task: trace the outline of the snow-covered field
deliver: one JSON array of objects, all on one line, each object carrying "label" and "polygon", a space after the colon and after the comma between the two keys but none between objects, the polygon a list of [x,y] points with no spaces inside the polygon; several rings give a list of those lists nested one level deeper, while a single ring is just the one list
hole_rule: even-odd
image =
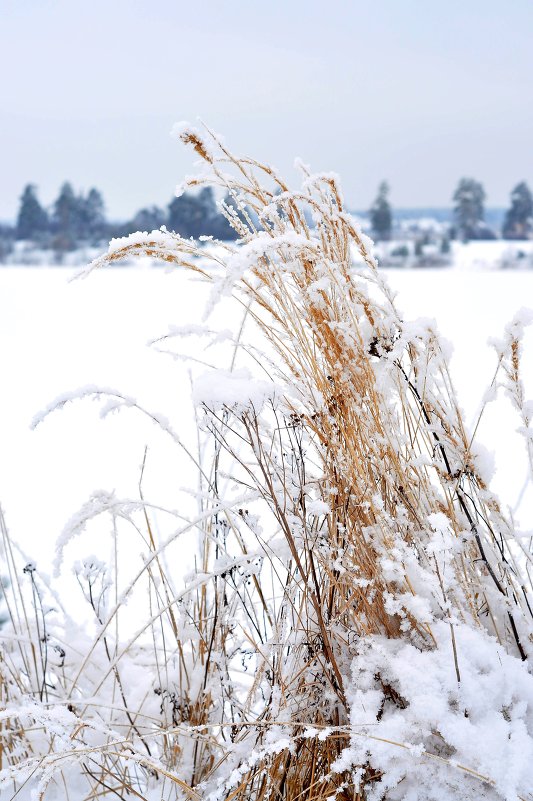
[{"label": "snow-covered field", "polygon": [[[13,539],[19,543],[28,561],[37,564],[38,579],[34,579],[34,564],[24,567],[24,585],[35,607],[35,630],[15,629],[13,655],[21,643],[29,642],[35,654],[39,648],[42,661],[35,666],[35,683],[26,691],[27,662],[13,662],[11,674],[16,680],[15,713],[38,723],[27,728],[37,757],[29,759],[27,769],[31,774],[44,765],[38,754],[61,766],[62,753],[55,744],[56,736],[61,739],[60,748],[70,753],[77,730],[89,727],[98,752],[105,761],[108,749],[122,742],[121,726],[142,740],[160,735],[153,722],[166,714],[166,694],[173,705],[165,724],[172,725],[172,736],[182,736],[175,727],[197,718],[181,717],[197,687],[202,686],[210,658],[202,668],[203,645],[227,634],[229,643],[214,647],[213,669],[219,675],[221,660],[227,659],[227,672],[212,680],[214,694],[226,687],[226,674],[231,682],[223,697],[234,706],[253,691],[247,660],[262,659],[265,648],[279,650],[280,622],[270,623],[271,613],[267,604],[268,630],[253,606],[246,610],[253,576],[262,575],[263,558],[292,560],[291,544],[301,537],[307,558],[315,546],[326,571],[346,569],[331,547],[323,556],[318,519],[332,508],[316,492],[309,472],[297,480],[299,417],[288,413],[280,424],[276,407],[271,409],[272,422],[261,422],[259,460],[266,453],[268,476],[274,476],[274,512],[279,508],[287,542],[268,529],[272,521],[254,517],[258,495],[248,486],[248,456],[241,457],[225,437],[242,439],[240,431],[223,417],[218,435],[226,448],[225,457],[205,468],[210,477],[198,484],[198,473],[184,453],[195,449],[198,432],[191,404],[191,381],[208,367],[229,368],[232,354],[231,341],[240,329],[243,311],[225,296],[223,283],[214,284],[216,297],[222,297],[208,325],[213,332],[230,331],[228,335],[198,337],[209,288],[176,269],[169,272],[146,261],[135,267],[98,269],[83,280],[69,281],[73,274],[68,268],[3,269],[0,273],[0,328],[3,346],[0,355],[3,380],[3,413],[0,417],[0,498]],[[369,620],[374,608],[401,622],[402,631],[413,625],[405,615],[414,615],[421,637],[428,617],[432,622],[430,631],[434,648],[420,650],[406,639],[369,634],[360,650],[343,652],[362,682],[347,680],[350,715],[357,733],[361,725],[371,727],[368,742],[362,745],[358,733],[351,734],[349,748],[344,749],[333,770],[344,772],[351,765],[376,764],[391,787],[403,782],[412,771],[396,747],[415,749],[409,759],[416,758],[417,772],[407,791],[421,783],[426,790],[424,798],[438,800],[432,789],[437,778],[451,788],[458,787],[454,769],[478,771],[475,775],[495,785],[494,798],[513,798],[530,784],[533,683],[521,661],[485,633],[485,608],[490,609],[490,624],[501,612],[503,624],[493,623],[497,636],[501,628],[520,657],[527,658],[513,616],[497,593],[505,593],[488,561],[486,573],[478,564],[477,552],[485,559],[482,543],[474,553],[468,543],[479,537],[477,525],[485,524],[482,509],[499,508],[481,482],[458,490],[466,515],[471,513],[465,499],[472,495],[483,505],[479,520],[470,530],[457,520],[460,536],[447,543],[449,520],[439,499],[433,500],[433,485],[418,484],[422,499],[419,516],[415,508],[412,526],[427,518],[427,530],[418,533],[425,538],[414,555],[401,527],[414,502],[409,499],[394,518],[385,507],[378,491],[368,500],[353,505],[362,509],[363,536],[349,553],[354,562],[346,586],[348,596],[342,600],[343,616],[348,608],[355,610],[354,625],[346,625],[347,637],[358,632],[358,614]],[[477,430],[477,440],[497,450],[495,488],[500,491],[504,505],[510,508],[517,550],[528,531],[531,498],[520,498],[527,470],[522,441],[515,431],[521,421],[515,417],[506,397],[490,403],[478,427],[477,410],[494,373],[496,358],[486,340],[491,336],[499,337],[518,309],[530,303],[533,271],[453,269],[394,270],[387,276],[398,294],[397,306],[407,321],[416,317],[435,318],[444,336],[456,349],[450,365],[470,431]],[[354,363],[353,351],[334,351],[349,379],[338,409],[346,403],[354,419],[369,426],[368,447],[383,446],[387,441],[366,411],[368,382],[357,397],[363,362],[375,356],[371,348],[376,340],[370,338]],[[382,531],[384,538],[399,530],[393,546],[387,545],[375,561],[392,585],[402,562],[410,566],[409,582],[416,592],[400,593],[398,602],[391,593],[378,590],[361,574],[354,555],[368,552],[367,534],[375,538]],[[410,384],[415,395],[429,385],[427,403],[447,407],[449,396],[431,370],[418,372],[421,362],[413,362],[419,384]],[[291,616],[288,654],[278,661],[282,672],[293,665],[293,643],[309,646],[314,623],[304,623],[300,631],[298,616]],[[458,605],[458,615],[473,615],[479,626],[466,624],[461,617],[442,619],[441,594],[432,583],[437,574],[443,593],[457,591],[465,606]],[[376,393],[384,419],[388,419],[388,406],[404,397],[393,382],[387,382],[387,366],[378,362],[375,375],[383,381],[383,393]],[[435,430],[429,418],[414,412],[405,404],[406,427],[413,451],[417,446],[417,432],[427,423],[425,436],[430,443]],[[364,498],[369,486],[368,473],[353,473],[344,484],[329,486],[330,493],[347,492],[350,499]],[[517,565],[512,569],[504,545],[498,541],[495,559],[509,582],[514,581],[519,591],[524,583]],[[137,780],[146,800],[170,796],[154,779],[162,769],[158,762],[154,774]],[[103,515],[85,527],[75,515],[96,490],[101,492],[85,509],[86,518],[110,506],[110,491],[120,500],[113,504],[114,515]],[[62,774],[67,786],[82,797],[87,779],[85,765],[77,762],[72,772]],[[398,493],[403,493],[404,469],[395,474],[395,458],[387,459],[387,449],[371,451],[372,459],[384,461]],[[380,675],[398,685],[404,706],[393,704],[389,714],[381,715],[386,692]],[[314,344],[298,337],[299,325],[286,330],[295,337],[290,342],[301,358],[294,371],[297,376],[307,353],[313,353]],[[447,575],[451,564],[462,582],[465,567],[472,571],[476,595],[466,593]],[[219,372],[207,382],[211,398],[228,389],[231,379]],[[177,638],[176,651],[167,650],[167,629],[162,615],[170,606],[179,610],[179,624],[169,615],[168,632]],[[438,462],[434,474],[448,492],[454,464],[445,453],[446,473]],[[262,366],[270,376],[267,354],[259,357],[253,347],[247,361],[262,379]],[[172,582],[152,572],[158,558],[157,543],[164,542],[164,559]],[[531,358],[533,343],[526,338],[524,364],[526,393],[531,392]],[[445,759],[419,738],[432,738],[434,730],[443,731]],[[144,499],[150,504],[144,520],[138,506],[141,465],[149,446],[142,487]],[[259,690],[267,713],[276,722],[280,721],[271,690],[265,691]],[[175,691],[177,654],[181,655],[189,684]],[[286,306],[280,303],[279,310],[293,309],[297,319],[316,321],[305,305]],[[278,615],[277,564],[271,563],[272,609]],[[90,721],[79,724],[78,709],[62,703],[78,695]],[[241,516],[261,547],[253,550],[239,530]],[[231,276],[250,254],[246,245],[226,268]],[[310,688],[312,705],[317,684],[312,660],[303,689]],[[355,444],[366,435],[364,426],[352,426],[345,441]],[[205,507],[207,486],[216,482],[217,507]],[[214,580],[214,606],[203,606],[204,586]],[[184,762],[179,772],[195,785],[195,763]],[[413,337],[434,329],[426,323],[403,328]],[[62,558],[60,577],[44,583],[40,580],[58,564],[59,554]],[[505,369],[510,370],[517,340],[507,341]],[[330,719],[329,703],[337,703],[335,693],[318,691]],[[339,316],[338,326],[351,317],[340,302],[330,314]],[[482,455],[475,467],[486,480],[490,458]],[[219,516],[219,504],[234,507],[226,526]],[[361,602],[367,605],[362,613],[352,599],[353,587],[361,587]],[[254,343],[255,333],[248,318],[242,339]],[[321,417],[333,445],[337,439],[336,428],[327,429],[330,414]],[[272,747],[286,749],[288,740],[273,733]],[[76,741],[74,760],[86,753],[87,741]],[[178,339],[163,336],[174,328],[193,335]],[[369,321],[382,315],[369,296]],[[306,289],[310,297],[324,286],[315,279]],[[217,405],[203,420],[217,427]],[[250,417],[234,416],[247,436]],[[250,611],[260,644],[246,628]],[[297,504],[302,504],[305,528],[298,529]],[[146,735],[132,722],[132,709],[136,720],[146,719]],[[195,552],[191,538],[199,536],[205,554]],[[442,762],[440,771],[424,758],[426,752]],[[468,790],[462,797],[477,798],[477,790],[469,779]],[[124,721],[116,719],[120,692],[124,707]],[[50,600],[41,601],[39,586],[49,586]],[[234,587],[235,595],[219,593],[219,577],[225,588]],[[441,428],[455,453],[456,446],[446,429],[448,417]],[[227,780],[229,788],[242,775],[232,770]],[[307,531],[307,517],[314,537],[306,540],[298,531]],[[485,599],[481,608],[469,606],[471,597]],[[334,261],[322,264],[336,280]],[[221,627],[218,616],[219,600],[227,622]],[[528,425],[527,410],[520,393],[520,407],[524,412],[524,425]],[[460,563],[454,556],[458,544],[466,560]],[[511,386],[517,394],[522,388],[516,374]],[[188,727],[182,741],[193,748]],[[239,604],[245,605],[243,624],[239,623]],[[297,251],[302,245],[298,237],[289,240]],[[439,358],[437,350],[426,350],[429,359]],[[49,686],[57,695],[50,704],[47,695]],[[206,557],[207,544],[215,543],[214,553]],[[34,786],[29,784],[20,797],[26,799]],[[419,468],[420,458],[412,457],[410,467]],[[212,635],[200,632],[204,624],[212,627]],[[248,396],[239,392],[238,401],[246,405]],[[526,626],[524,611],[520,606],[520,625]],[[230,540],[235,536],[236,555],[232,555]],[[403,327],[394,316],[394,333]],[[279,604],[281,620],[285,617],[284,601]],[[138,753],[139,765],[144,768],[146,757]],[[97,400],[76,400],[77,393]],[[307,374],[313,393],[312,366]],[[274,335],[282,339],[285,334],[273,327]],[[239,739],[236,748],[241,752],[246,743]],[[348,528],[337,522],[336,534]],[[279,478],[276,465],[282,464],[284,473]],[[50,724],[54,746],[47,741]],[[337,395],[328,396],[334,410]],[[36,428],[30,429],[31,419],[40,421]],[[310,395],[311,409],[315,409],[315,395]],[[62,548],[56,551],[53,544],[59,539]],[[198,521],[191,523],[191,506]],[[180,745],[176,753],[190,753]],[[191,792],[190,798],[208,797]],[[236,691],[232,686],[242,672]],[[382,521],[369,527],[367,520]],[[283,281],[286,273],[273,274]],[[445,793],[438,801],[455,796]],[[123,408],[115,415],[117,401]],[[252,430],[250,446],[256,447]],[[236,368],[242,351],[237,350]],[[305,440],[300,453],[307,453]],[[225,714],[225,699],[219,709]],[[495,734],[494,719],[500,723]],[[3,716],[15,714],[9,708]],[[61,408],[48,414],[58,403]],[[511,629],[504,628],[509,617]],[[295,680],[289,675],[287,687]],[[364,517],[371,508],[373,517]],[[304,456],[300,463],[312,462]],[[456,756],[448,764],[448,754]],[[277,324],[283,325],[281,312]],[[512,584],[515,599],[519,594]],[[58,611],[66,606],[65,616]],[[270,268],[278,269],[276,260]],[[242,468],[244,479],[237,475]],[[152,348],[146,343],[156,340]]]},{"label": "snow-covered field", "polygon": [[[109,270],[94,274],[86,280],[70,282],[71,272],[61,269],[0,270],[0,323],[2,334],[3,413],[1,417],[2,457],[0,467],[2,501],[14,533],[29,549],[47,550],[55,532],[93,489],[114,488],[121,494],[134,492],[145,443],[150,440],[154,448],[165,449],[153,427],[131,413],[102,422],[95,407],[83,401],[53,416],[33,432],[29,427],[32,417],[62,393],[92,385],[113,388],[134,397],[154,411],[164,414],[185,437],[190,420],[190,387],[187,368],[148,348],[147,341],[166,332],[169,325],[184,325],[200,321],[206,294],[183,274],[144,269]],[[496,358],[486,339],[500,335],[504,326],[521,306],[533,303],[533,274],[518,272],[493,273],[432,270],[414,271],[389,271],[389,279],[398,292],[398,302],[407,317],[431,316],[454,347],[452,370],[467,417],[472,420],[492,374]],[[486,425],[481,434],[504,446],[506,438]],[[505,404],[500,404],[498,425],[509,422]],[[172,476],[169,485],[184,480],[178,476]]]},{"label": "snow-covered field", "polygon": [[[95,490],[115,490],[120,497],[138,498],[137,486],[145,445],[149,445],[144,492],[151,500],[174,508],[176,489],[192,481],[174,444],[149,421],[131,409],[101,420],[98,405],[87,401],[75,402],[49,417],[34,430],[30,430],[31,419],[60,394],[88,386],[110,387],[138,400],[150,410],[165,416],[184,440],[194,447],[188,366],[148,347],[147,341],[165,333],[170,325],[186,325],[200,321],[206,296],[204,288],[182,273],[146,268],[110,269],[94,273],[85,280],[69,281],[74,272],[65,268],[0,269],[0,366],[2,381],[0,428],[0,498],[12,536],[41,568],[50,566],[54,542],[67,521]],[[489,336],[500,336],[505,325],[521,306],[533,306],[533,271],[471,271],[453,270],[390,270],[388,278],[398,293],[398,304],[407,317],[435,317],[441,331],[453,344],[452,372],[468,422],[473,422],[481,399],[494,371],[495,353],[487,343]],[[515,505],[526,470],[520,438],[514,432],[518,424],[508,402],[504,399],[489,405],[478,434],[479,440],[497,452],[496,486],[506,504]],[[533,343],[529,342],[524,361],[526,388],[533,389]],[[209,362],[211,352],[203,353],[198,340],[184,343],[182,348]],[[219,310],[217,323],[224,327],[235,323]],[[520,521],[523,528],[531,527],[523,507]]]}]

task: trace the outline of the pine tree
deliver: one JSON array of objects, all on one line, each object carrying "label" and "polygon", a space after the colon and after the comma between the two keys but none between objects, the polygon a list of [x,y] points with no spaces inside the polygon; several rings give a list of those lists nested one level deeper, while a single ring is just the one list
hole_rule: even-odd
[{"label": "pine tree", "polygon": [[390,205],[388,200],[389,186],[387,182],[383,181],[379,186],[377,196],[369,212],[373,235],[376,240],[386,240],[390,239],[392,227],[392,214]]},{"label": "pine tree", "polygon": [[21,197],[16,226],[16,239],[34,239],[48,230],[49,222],[47,213],[40,203],[37,197],[35,184],[28,184],[25,188]]},{"label": "pine tree", "polygon": [[222,214],[218,211],[212,187],[203,187],[198,194],[186,193],[172,200],[168,207],[168,224],[169,228],[184,237],[192,237],[196,239],[203,235],[210,235],[222,239],[235,239],[235,234]]},{"label": "pine tree", "polygon": [[175,232],[186,238],[190,237],[197,238],[202,234],[206,234],[205,225],[206,208],[197,195],[189,193],[185,193],[180,196],[173,199],[168,206],[168,224],[170,229]]},{"label": "pine tree", "polygon": [[521,182],[512,190],[511,197],[511,205],[506,214],[502,231],[503,239],[526,239],[531,236],[533,229],[533,196],[528,186],[525,182]]},{"label": "pine tree", "polygon": [[83,214],[79,198],[75,194],[70,182],[65,182],[62,186],[59,195],[54,204],[52,219],[55,236],[54,245],[57,251],[71,250],[76,246],[82,226],[82,220]]},{"label": "pine tree", "polygon": [[104,236],[106,223],[105,216],[105,204],[101,193],[96,188],[91,188],[86,198],[80,197],[78,201],[80,206],[81,218],[80,235],[82,239],[97,240]]},{"label": "pine tree", "polygon": [[453,196],[454,206],[454,216],[459,235],[464,241],[480,238],[488,230],[483,226],[485,193],[481,183],[471,178],[461,178]]}]

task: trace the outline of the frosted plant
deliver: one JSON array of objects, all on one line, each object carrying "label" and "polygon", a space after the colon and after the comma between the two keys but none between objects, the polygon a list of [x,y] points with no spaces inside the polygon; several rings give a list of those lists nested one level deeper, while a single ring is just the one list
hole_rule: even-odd
[{"label": "frosted plant", "polygon": [[[233,347],[231,370],[202,371],[194,385],[201,448],[191,459],[198,473],[195,510],[166,540],[157,541],[151,525],[149,503],[96,494],[60,539],[60,550],[98,514],[109,515],[116,542],[118,525],[130,525],[144,538],[145,552],[137,573],[120,590],[112,583],[120,549],[106,572],[96,557],[78,568],[77,576],[94,615],[93,626],[54,664],[49,649],[68,641],[74,623],[56,610],[43,642],[42,621],[47,619],[46,590],[13,582],[15,607],[1,662],[6,706],[4,787],[33,786],[49,796],[91,798],[103,793],[152,799],[308,799],[530,799],[533,782],[533,681],[527,664],[532,652],[530,555],[489,487],[484,462],[463,421],[449,372],[447,349],[430,321],[405,322],[373,257],[371,243],[344,208],[337,178],[329,173],[314,175],[301,163],[302,186],[293,192],[275,171],[252,160],[235,158],[216,135],[184,127],[179,135],[202,158],[206,171],[186,182],[186,188],[212,183],[233,200],[221,207],[240,237],[238,244],[187,241],[164,229],[117,240],[86,272],[124,258],[147,255],[189,271],[212,286],[207,316],[224,297],[243,311],[238,332],[219,335],[206,325],[172,330],[157,343],[193,333]],[[504,382],[520,414],[529,446],[529,411],[519,373],[521,322],[514,324],[500,348],[498,381]],[[195,570],[178,586],[168,557],[178,538],[197,531],[199,546]],[[121,634],[122,607],[142,589],[147,593],[144,618],[128,636]],[[147,413],[135,400],[109,391],[104,413],[123,406]],[[58,407],[80,395],[100,399],[107,393],[92,387],[57,400]],[[181,446],[179,437],[165,420],[148,413]]]}]

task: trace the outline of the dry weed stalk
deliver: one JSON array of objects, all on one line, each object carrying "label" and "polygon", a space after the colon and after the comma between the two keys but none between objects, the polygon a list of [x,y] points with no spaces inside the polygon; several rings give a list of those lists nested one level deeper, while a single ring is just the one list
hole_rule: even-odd
[{"label": "dry weed stalk", "polygon": [[[121,600],[106,615],[88,654],[105,651],[108,668],[88,683],[89,659],[54,684],[74,712],[70,739],[91,756],[69,755],[81,762],[93,796],[105,792],[147,798],[158,780],[157,791],[230,801],[317,801],[381,797],[382,773],[370,760],[348,766],[342,757],[358,733],[350,716],[353,693],[352,659],[362,657],[373,638],[404,641],[423,653],[438,647],[436,629],[444,621],[449,631],[449,655],[460,686],[462,657],[456,638],[457,625],[490,632],[508,652],[524,661],[531,652],[531,591],[527,567],[531,556],[515,538],[512,526],[483,480],[461,415],[439,338],[428,324],[411,325],[402,319],[371,254],[371,244],[346,213],[335,176],[312,176],[305,167],[302,189],[294,193],[273,170],[250,159],[236,159],[215,136],[187,129],[182,136],[208,165],[205,181],[222,187],[233,199],[223,210],[241,238],[240,245],[219,244],[208,249],[163,230],[117,242],[91,269],[137,254],[152,256],[194,272],[213,284],[213,297],[231,293],[267,342],[261,364],[278,387],[261,409],[245,399],[227,404],[204,403],[212,451],[211,467],[203,467],[199,515],[192,525],[201,531],[203,547],[196,575],[185,589],[176,588],[150,528],[149,510],[140,496],[150,554],[134,583],[149,580],[149,623],[123,647],[110,634]],[[121,677],[135,659],[148,660],[141,635],[151,630],[159,712],[149,703],[130,710]],[[490,775],[451,762],[444,736],[435,731],[429,757],[490,786]],[[94,699],[104,691],[117,707],[92,744],[83,721],[100,714]],[[373,676],[382,698],[378,722],[387,708],[404,709],[407,703],[387,675]],[[239,502],[227,503],[219,484],[229,475],[243,493]],[[518,347],[513,346],[507,377],[519,391]],[[259,527],[253,511],[269,510],[267,531]],[[239,680],[239,664],[247,659],[254,675]],[[30,753],[16,754],[11,761],[37,766]],[[36,681],[41,668],[28,664],[26,682]],[[247,358],[258,360],[257,351],[250,346]]]}]

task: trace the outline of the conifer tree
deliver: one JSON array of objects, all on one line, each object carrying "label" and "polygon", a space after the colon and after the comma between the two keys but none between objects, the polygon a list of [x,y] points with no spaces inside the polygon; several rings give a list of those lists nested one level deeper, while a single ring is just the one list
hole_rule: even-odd
[{"label": "conifer tree", "polygon": [[25,188],[21,197],[16,226],[16,239],[33,239],[37,236],[47,231],[49,223],[47,213],[40,203],[37,197],[35,184],[28,184]]},{"label": "conifer tree", "polygon": [[511,205],[506,214],[502,232],[504,239],[525,239],[531,236],[533,229],[533,196],[528,186],[525,182],[521,182],[512,190],[511,197]]},{"label": "conifer tree", "polygon": [[80,206],[79,198],[75,194],[71,184],[66,181],[62,186],[59,195],[54,204],[52,220],[55,233],[55,248],[60,251],[73,249],[76,245],[82,224],[82,212]]},{"label": "conifer tree", "polygon": [[81,197],[79,200],[80,204],[81,218],[81,237],[86,239],[97,240],[105,235],[105,204],[101,193],[95,188],[91,188],[86,198]]},{"label": "conifer tree", "polygon": [[390,205],[388,200],[389,186],[387,182],[383,181],[379,186],[377,196],[369,212],[373,235],[376,240],[386,240],[390,239],[392,227],[392,214]]},{"label": "conifer tree", "polygon": [[207,233],[205,221],[210,215],[210,210],[207,203],[208,195],[212,198],[212,190],[205,188],[197,195],[190,193],[185,193],[180,196],[173,199],[168,206],[168,220],[169,228],[184,237],[189,237],[198,238],[199,236]]},{"label": "conifer tree", "polygon": [[483,225],[484,213],[484,203],[486,195],[482,184],[471,178],[462,178],[459,183],[453,196],[454,206],[454,216],[459,236],[465,241],[480,238],[480,235],[485,229]]},{"label": "conifer tree", "polygon": [[210,235],[222,239],[235,239],[235,234],[222,214],[218,211],[212,187],[204,187],[197,194],[187,193],[173,199],[168,206],[168,224],[169,228],[184,237],[190,237],[197,238],[203,235]]}]

